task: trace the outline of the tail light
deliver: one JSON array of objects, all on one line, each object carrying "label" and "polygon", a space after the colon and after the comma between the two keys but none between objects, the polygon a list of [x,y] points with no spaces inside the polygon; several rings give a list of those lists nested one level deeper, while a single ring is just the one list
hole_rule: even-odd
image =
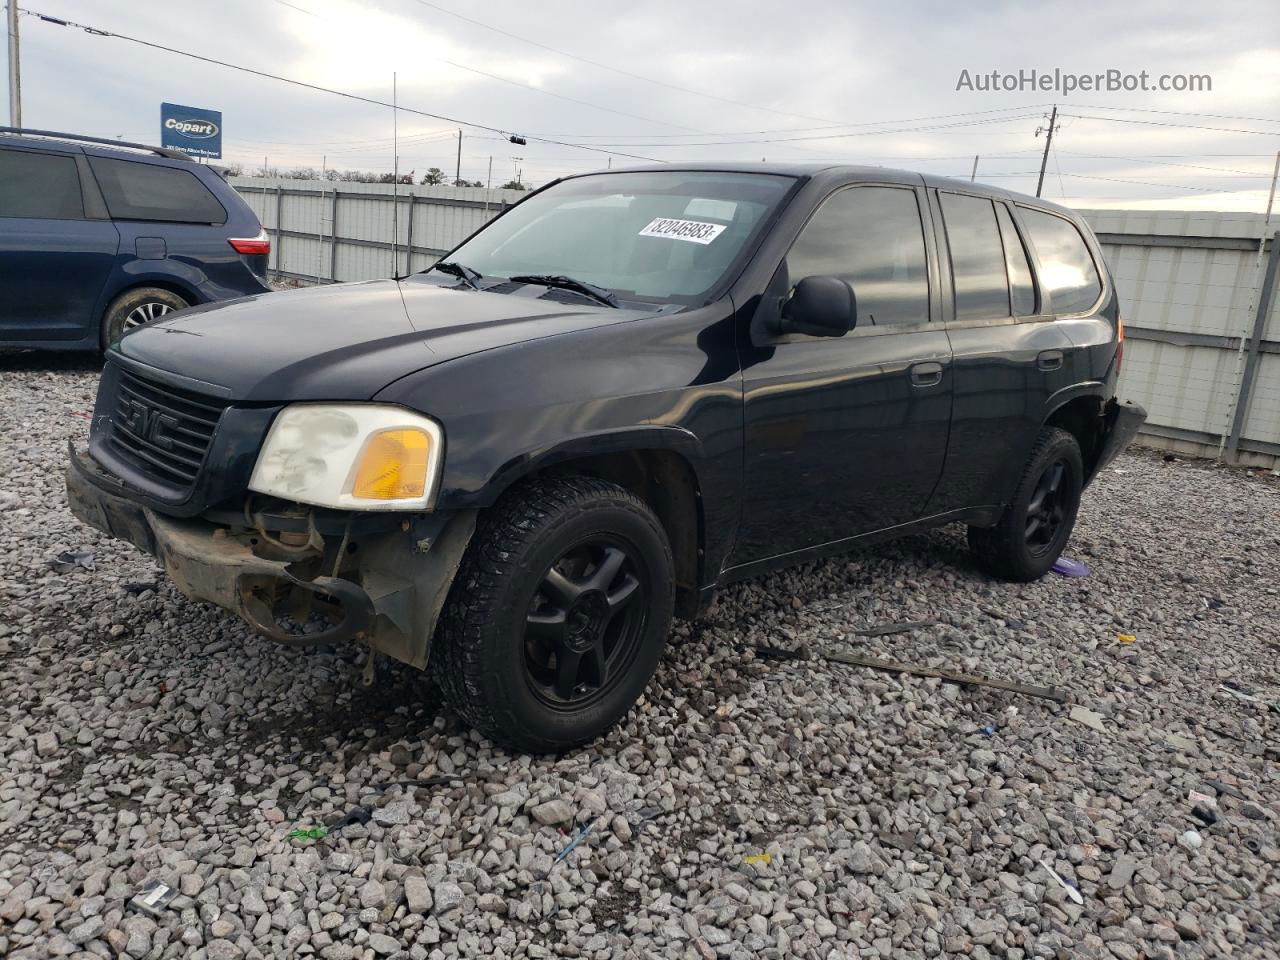
[{"label": "tail light", "polygon": [[257,236],[250,238],[231,238],[227,241],[235,251],[242,255],[270,255],[271,243],[265,231],[263,229]]},{"label": "tail light", "polygon": [[1115,357],[1115,365],[1118,373],[1123,360],[1125,335],[1123,318],[1117,317],[1117,347]]}]

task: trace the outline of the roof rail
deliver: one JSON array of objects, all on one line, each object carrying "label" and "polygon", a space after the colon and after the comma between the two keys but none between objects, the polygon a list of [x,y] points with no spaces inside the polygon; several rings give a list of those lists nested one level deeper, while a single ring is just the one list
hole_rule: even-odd
[{"label": "roof rail", "polygon": [[188,155],[176,150],[133,142],[51,131],[4,126],[0,126],[0,134],[9,134],[52,138],[97,144],[112,147],[123,147],[151,152],[171,159],[190,160]]}]

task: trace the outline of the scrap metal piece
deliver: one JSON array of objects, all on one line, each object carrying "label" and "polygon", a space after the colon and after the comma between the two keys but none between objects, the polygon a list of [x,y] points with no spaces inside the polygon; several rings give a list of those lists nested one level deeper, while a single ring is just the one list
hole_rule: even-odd
[{"label": "scrap metal piece", "polygon": [[1054,688],[1027,685],[1008,681],[995,680],[941,668],[932,668],[895,662],[872,657],[831,651],[821,654],[824,660],[894,673],[901,673],[936,679],[963,686],[981,686],[1050,700],[1060,703],[1068,702],[1068,694]]},{"label": "scrap metal piece", "polygon": [[935,625],[939,621],[932,619],[883,624],[872,627],[854,630],[853,635],[867,637],[879,637],[909,632]]}]

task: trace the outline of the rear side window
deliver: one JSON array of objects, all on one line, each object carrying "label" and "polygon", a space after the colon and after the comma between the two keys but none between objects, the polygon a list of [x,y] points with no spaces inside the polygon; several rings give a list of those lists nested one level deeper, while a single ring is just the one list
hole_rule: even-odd
[{"label": "rear side window", "polygon": [[1078,229],[1066,219],[1027,207],[1021,207],[1021,216],[1028,229],[1039,263],[1042,287],[1048,291],[1051,299],[1051,308],[1055,314],[1077,313],[1090,309],[1101,293],[1101,282],[1094,262]]},{"label": "rear side window", "polygon": [[952,266],[957,320],[1003,318],[1011,315],[1005,256],[993,203],[989,199],[954,194],[940,193]]},{"label": "rear side window", "polygon": [[996,203],[996,210],[1000,226],[1009,278],[1013,316],[1021,317],[1032,316],[1036,309],[1034,284],[1027,254],[1008,209],[1002,203]]},{"label": "rear side window", "polygon": [[855,291],[859,327],[920,323],[929,321],[927,263],[919,208],[915,193],[911,189],[883,187],[854,187],[837,192],[818,209],[786,256],[790,286],[813,275],[835,276],[850,283]]},{"label": "rear side window", "polygon": [[226,222],[226,210],[193,173],[180,169],[117,159],[91,157],[89,161],[103,194],[108,209],[113,219],[219,224]]},{"label": "rear side window", "polygon": [[0,149],[0,217],[12,218],[65,219],[85,219],[80,184],[76,164],[72,157],[52,154]]}]

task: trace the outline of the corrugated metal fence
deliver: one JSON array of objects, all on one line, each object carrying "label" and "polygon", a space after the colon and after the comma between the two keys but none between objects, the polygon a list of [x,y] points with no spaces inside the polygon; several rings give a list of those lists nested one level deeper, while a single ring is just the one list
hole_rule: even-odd
[{"label": "corrugated metal fence", "polygon": [[[1261,251],[1262,215],[1250,214],[1085,210],[1083,214],[1097,233],[1119,290],[1128,335],[1120,394],[1147,407],[1146,442],[1200,456],[1218,457],[1275,467],[1280,461],[1280,297],[1276,293],[1280,244],[1269,239]],[[273,239],[271,268],[277,275],[312,282],[350,281],[404,274],[425,268],[502,209],[524,195],[517,191],[401,185],[394,205],[392,185],[240,177],[230,181],[254,209]]]},{"label": "corrugated metal fence", "polygon": [[521,191],[443,186],[402,185],[261,178],[233,177],[228,180],[247,201],[273,239],[270,269],[277,275],[313,282],[351,281],[405,274],[423,269],[497,213],[524,195]]},{"label": "corrugated metal fence", "polygon": [[1277,290],[1280,244],[1270,235],[1263,246],[1264,218],[1261,214],[1195,212],[1084,210],[1083,214],[1099,237],[1118,288],[1127,335],[1120,395],[1145,405],[1150,416],[1144,431],[1150,443],[1193,454],[1275,467],[1280,461],[1280,302]]}]

